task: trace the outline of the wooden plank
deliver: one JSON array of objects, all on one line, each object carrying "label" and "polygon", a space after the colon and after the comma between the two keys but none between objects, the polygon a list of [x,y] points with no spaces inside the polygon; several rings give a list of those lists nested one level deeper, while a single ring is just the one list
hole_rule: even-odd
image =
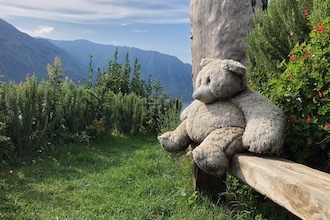
[{"label": "wooden plank", "polygon": [[308,220],[312,219],[321,220],[325,220],[330,219],[330,174],[325,173],[294,162],[279,158],[264,157],[244,154],[239,154],[233,158],[231,166],[231,171],[233,175],[245,182],[259,192],[285,208],[300,218]]}]

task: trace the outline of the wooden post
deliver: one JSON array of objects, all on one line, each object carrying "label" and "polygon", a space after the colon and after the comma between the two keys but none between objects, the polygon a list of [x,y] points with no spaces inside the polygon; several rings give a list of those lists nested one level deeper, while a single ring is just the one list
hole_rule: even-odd
[{"label": "wooden post", "polygon": [[[244,38],[249,30],[252,28],[252,24],[251,20],[253,12],[252,4],[257,8],[262,8],[263,0],[190,0],[191,39],[192,59],[192,63],[193,67],[192,72],[194,85],[198,73],[201,69],[200,64],[201,59],[206,58],[233,59],[246,65],[245,47]],[[193,173],[193,179],[196,190],[210,194],[218,194],[225,191],[224,177],[218,177],[210,176],[198,168],[196,164],[194,164]]]},{"label": "wooden post", "polygon": [[219,177],[213,176],[207,174],[196,165],[196,163],[193,163],[193,179],[192,177],[194,190],[200,192],[209,196],[216,202],[220,199],[222,200],[226,197],[223,196],[226,191],[226,186],[225,182],[226,180],[226,176]]},{"label": "wooden post", "polygon": [[263,8],[264,0],[190,0],[191,39],[192,61],[192,65],[193,85],[195,82],[196,76],[201,69],[200,64],[201,59],[206,58],[233,59],[241,62],[244,66],[246,63],[246,57],[245,53],[246,49],[244,38],[249,30],[252,28],[252,19],[253,11],[252,4],[256,8]]}]

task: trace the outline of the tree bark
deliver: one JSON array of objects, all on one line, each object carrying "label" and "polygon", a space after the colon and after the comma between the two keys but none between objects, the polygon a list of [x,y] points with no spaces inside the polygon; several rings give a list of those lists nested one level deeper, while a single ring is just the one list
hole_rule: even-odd
[{"label": "tree bark", "polygon": [[[244,38],[248,32],[252,27],[252,16],[256,8],[263,8],[265,5],[265,0],[190,0],[191,41],[192,59],[192,73],[194,89],[195,89],[195,80],[198,73],[201,69],[200,63],[202,58],[208,58],[231,59],[238,61],[245,65],[247,60],[246,55],[246,47]],[[226,187],[224,181],[226,176],[220,177],[211,176],[202,171],[195,163],[193,169],[193,182],[195,190],[213,195],[218,195],[225,191]]]},{"label": "tree bark", "polygon": [[[263,8],[262,0],[236,0],[190,0],[191,41],[192,59],[192,70],[194,89],[195,87],[195,80],[198,73],[201,69],[200,64],[201,59],[206,58],[232,59],[241,62],[244,66],[246,63],[246,54],[245,56],[246,47],[244,39],[247,33],[252,27],[252,16],[255,8]],[[254,8],[252,7],[253,1],[256,4]]]}]

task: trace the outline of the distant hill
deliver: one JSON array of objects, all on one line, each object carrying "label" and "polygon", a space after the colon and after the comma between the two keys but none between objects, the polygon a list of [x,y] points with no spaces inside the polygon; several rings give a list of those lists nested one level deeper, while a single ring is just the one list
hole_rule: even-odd
[{"label": "distant hill", "polygon": [[66,75],[75,80],[81,79],[81,73],[87,69],[87,64],[83,64],[73,58],[70,54],[54,45],[48,41],[33,38],[28,35],[21,32],[5,21],[0,18],[0,75],[4,75],[0,79],[3,81],[7,81],[11,80],[17,82],[25,80],[27,74],[31,74],[29,75],[35,74],[39,80],[47,78],[47,72],[46,67],[48,63],[52,64],[56,56],[60,56]]},{"label": "distant hill", "polygon": [[[39,80],[48,78],[46,66],[53,63],[55,57],[57,56],[61,58],[63,68],[66,75],[75,81],[86,79],[88,74],[89,56],[93,54],[93,63],[94,69],[99,68],[107,68],[109,59],[112,59],[117,46],[96,44],[86,40],[66,41],[59,41],[29,37],[31,36],[19,31],[14,27],[0,18],[0,75],[3,75],[0,80],[17,82],[24,81],[28,74],[35,74]],[[141,77],[146,80],[150,74],[155,81],[159,76],[162,83],[163,89],[171,96],[187,100],[191,100],[192,88],[191,73],[192,65],[181,62],[178,58],[154,51],[147,51],[135,48],[118,46],[119,53],[118,60],[121,64],[125,62],[126,53],[129,53],[131,65],[133,66],[136,57],[141,65]]]},{"label": "distant hill", "polygon": [[153,80],[155,80],[159,77],[161,81],[163,88],[169,95],[187,100],[191,100],[192,88],[192,83],[191,76],[192,66],[189,64],[185,64],[176,57],[164,54],[154,51],[147,51],[131,47],[107,45],[96,44],[86,40],[62,41],[48,40],[58,47],[66,51],[77,60],[82,63],[89,63],[90,54],[93,54],[93,67],[107,68],[109,59],[113,59],[116,48],[118,48],[118,63],[125,63],[125,59],[127,52],[129,55],[131,66],[133,66],[136,57],[141,65],[141,77],[146,80],[150,74]]}]

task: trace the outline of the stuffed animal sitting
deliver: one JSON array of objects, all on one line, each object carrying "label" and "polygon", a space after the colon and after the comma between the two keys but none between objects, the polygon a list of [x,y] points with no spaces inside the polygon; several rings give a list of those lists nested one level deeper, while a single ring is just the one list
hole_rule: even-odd
[{"label": "stuffed animal sitting", "polygon": [[170,152],[175,152],[187,149],[189,145],[193,143],[198,145],[192,150],[193,160],[202,170],[211,175],[222,176],[228,171],[230,160],[233,155],[246,150],[256,153],[276,153],[281,150],[283,143],[285,123],[282,111],[271,102],[260,94],[254,91],[247,86],[246,69],[241,63],[231,60],[207,59],[203,59],[201,63],[203,67],[196,79],[196,89],[193,95],[194,100],[181,114],[181,124],[173,131],[166,132],[158,137],[159,140],[164,149]]}]

